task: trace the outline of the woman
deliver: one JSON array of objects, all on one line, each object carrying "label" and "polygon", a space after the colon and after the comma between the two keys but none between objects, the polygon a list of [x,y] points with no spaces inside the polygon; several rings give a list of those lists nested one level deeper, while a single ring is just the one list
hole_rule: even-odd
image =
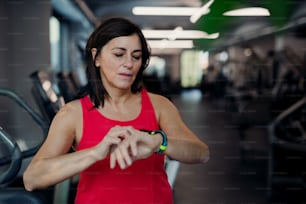
[{"label": "woman", "polygon": [[[165,97],[147,92],[141,85],[143,71],[148,65],[150,53],[145,39],[139,27],[126,19],[118,18],[112,18],[101,24],[91,35],[87,43],[86,50],[87,73],[88,83],[86,90],[79,98],[68,103],[59,111],[53,120],[46,140],[24,173],[24,185],[28,191],[53,185],[80,173],[80,178],[75,203],[112,203],[142,203],[173,203],[171,188],[168,182],[164,167],[164,156],[186,163],[198,163],[207,161],[209,154],[207,145],[198,139],[184,123],[174,105]],[[70,148],[75,145],[77,151],[69,153]]]}]

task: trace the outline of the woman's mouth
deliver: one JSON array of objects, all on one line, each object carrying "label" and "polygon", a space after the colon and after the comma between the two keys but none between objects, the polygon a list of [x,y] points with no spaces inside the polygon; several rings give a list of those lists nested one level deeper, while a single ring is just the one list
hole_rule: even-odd
[{"label": "woman's mouth", "polygon": [[119,75],[125,78],[130,78],[134,75],[127,73],[120,73]]}]

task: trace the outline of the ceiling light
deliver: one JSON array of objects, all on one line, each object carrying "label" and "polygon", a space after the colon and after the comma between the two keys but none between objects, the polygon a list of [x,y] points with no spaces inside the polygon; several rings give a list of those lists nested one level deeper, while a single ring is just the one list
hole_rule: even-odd
[{"label": "ceiling light", "polygon": [[162,40],[148,40],[148,43],[151,48],[157,48],[161,49],[172,48],[186,49],[190,49],[194,47],[193,41],[191,40],[176,40],[172,41],[164,39]]},{"label": "ceiling light", "polygon": [[214,1],[215,0],[211,0],[205,4],[201,7],[145,7],[137,6],[132,9],[132,13],[135,15],[143,15],[162,16],[190,16],[190,22],[195,23],[201,16],[206,14],[210,12],[209,8]]},{"label": "ceiling light", "polygon": [[164,38],[172,40],[175,39],[215,39],[219,37],[219,33],[208,34],[205,32],[197,30],[183,30],[179,27],[173,30],[142,30],[142,31],[144,35],[147,39],[164,39]]},{"label": "ceiling light", "polygon": [[135,7],[132,9],[132,13],[135,15],[148,15],[167,16],[190,16],[197,12],[201,8],[195,7]]},{"label": "ceiling light", "polygon": [[270,14],[269,10],[264,8],[258,7],[248,7],[250,8],[245,8],[239,9],[228,11],[223,13],[224,16],[270,16]]},{"label": "ceiling light", "polygon": [[176,39],[178,34],[182,31],[183,31],[183,28],[179,26],[177,27],[172,31],[168,37],[169,40],[175,40]]},{"label": "ceiling light", "polygon": [[214,1],[215,0],[210,0],[210,1],[203,5],[197,12],[193,13],[190,17],[190,22],[195,23],[201,16],[206,14],[210,12],[210,9],[209,8]]}]

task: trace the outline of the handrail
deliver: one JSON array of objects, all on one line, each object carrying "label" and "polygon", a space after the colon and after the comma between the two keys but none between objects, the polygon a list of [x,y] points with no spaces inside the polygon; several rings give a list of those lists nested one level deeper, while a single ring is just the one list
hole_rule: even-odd
[{"label": "handrail", "polygon": [[14,92],[10,90],[6,89],[4,89],[0,88],[0,95],[5,96],[10,98],[26,111],[38,125],[42,128],[44,136],[45,135],[47,135],[48,131],[48,126],[47,124],[42,117],[31,108],[21,97]]},{"label": "handrail", "polygon": [[295,103],[280,114],[268,125],[268,130],[270,138],[270,142],[274,142],[275,141],[275,137],[274,133],[276,125],[278,125],[280,122],[291,114],[293,113],[304,105],[306,104],[306,97],[303,97]]},{"label": "handrail", "polygon": [[[276,136],[275,130],[277,125],[278,125],[285,119],[293,114],[301,108],[306,105],[306,96],[305,96],[292,105],[280,114],[270,123],[268,127],[269,135],[269,141],[271,145],[280,147],[285,148],[287,149],[285,150],[291,150],[297,152],[298,152],[302,155],[306,156],[306,144],[304,143],[296,143],[285,140]],[[272,185],[274,174],[273,176],[274,162],[274,152],[273,147],[270,147],[268,153],[268,162],[267,183],[267,188],[270,189],[266,192],[269,198],[272,194]]]},{"label": "handrail", "polygon": [[[31,117],[39,126],[42,130],[43,132],[43,136],[46,137],[48,132],[48,126],[47,124],[42,117],[31,108],[21,97],[14,92],[10,90],[6,89],[0,88],[0,96],[3,96],[7,97],[11,99],[27,112]],[[38,150],[40,147],[43,141],[41,143],[27,150],[21,152],[22,156],[22,158],[25,158],[33,156]],[[0,165],[4,165],[9,163],[10,162],[10,158],[5,157],[0,159]]]},{"label": "handrail", "polygon": [[5,131],[0,126],[0,140],[7,146],[9,150],[11,155],[10,158],[10,165],[8,169],[3,173],[1,173],[0,178],[0,186],[4,185],[14,179],[18,173],[21,167],[22,159],[22,155],[20,150],[15,140]]}]

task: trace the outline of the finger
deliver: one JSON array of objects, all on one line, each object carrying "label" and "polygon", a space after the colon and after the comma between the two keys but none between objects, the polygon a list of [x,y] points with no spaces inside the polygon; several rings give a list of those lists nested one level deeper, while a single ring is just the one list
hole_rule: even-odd
[{"label": "finger", "polygon": [[130,145],[131,151],[133,156],[136,156],[138,152],[137,144],[139,139],[138,135],[139,133],[139,131],[134,129],[134,128],[130,126],[128,129],[132,132],[130,133],[135,137],[131,138]]},{"label": "finger", "polygon": [[123,157],[121,153],[120,148],[116,148],[116,150],[114,152],[115,158],[119,165],[121,169],[123,169],[127,166],[126,165],[124,161]]},{"label": "finger", "polygon": [[110,153],[111,151],[110,156],[110,168],[113,169],[115,168],[116,164],[116,158],[114,152],[114,151],[116,148],[117,147],[113,146],[112,145],[111,149]]},{"label": "finger", "polygon": [[119,138],[109,137],[105,137],[102,142],[102,143],[109,151],[109,148],[113,145],[117,145],[122,142],[121,141]]},{"label": "finger", "polygon": [[108,142],[113,145],[117,145],[121,143],[122,141],[120,138],[110,137],[106,139],[108,140]]},{"label": "finger", "polygon": [[122,134],[123,139],[127,139],[125,138],[132,136],[132,131],[128,128],[123,128],[125,129],[121,131],[123,131]]},{"label": "finger", "polygon": [[137,143],[136,139],[135,141],[134,139],[132,142],[131,140],[130,147],[131,151],[133,156],[136,156],[138,152]]},{"label": "finger", "polygon": [[110,155],[110,168],[113,169],[114,169],[116,165],[116,160],[115,155],[116,154],[112,153]]},{"label": "finger", "polygon": [[129,166],[133,163],[132,162],[128,149],[129,151],[129,145],[125,142],[121,144],[119,148],[120,148],[121,154],[123,158],[123,159],[128,166]]},{"label": "finger", "polygon": [[128,128],[124,127],[116,126],[112,128],[109,132],[110,133],[109,136],[112,137],[118,138],[122,140],[123,140],[128,137],[131,136],[131,132]]}]

